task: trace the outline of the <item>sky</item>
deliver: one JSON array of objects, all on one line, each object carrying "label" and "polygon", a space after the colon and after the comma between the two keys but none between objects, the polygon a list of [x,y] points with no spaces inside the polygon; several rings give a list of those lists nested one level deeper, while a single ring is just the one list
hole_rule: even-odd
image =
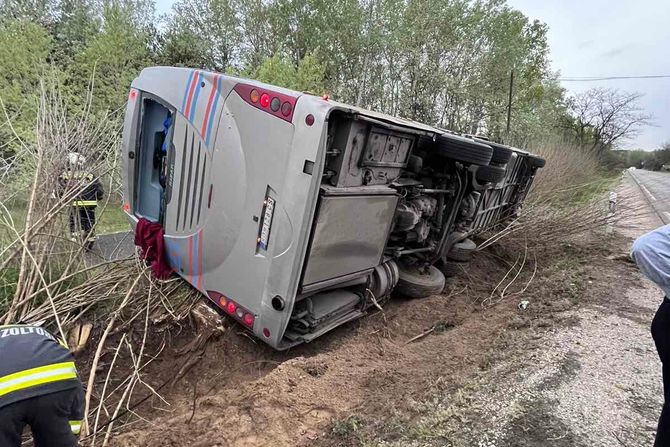
[{"label": "sky", "polygon": [[[552,69],[560,72],[561,77],[596,77],[658,75],[670,75],[670,0],[508,0],[508,4],[522,12],[532,20],[537,19],[549,25],[548,39],[551,53]],[[644,95],[640,101],[640,106],[653,117],[654,126],[644,128],[639,136],[622,144],[622,148],[653,150],[670,141],[670,77],[658,79],[634,79],[587,82],[561,82],[569,92],[578,92],[594,87],[616,88],[629,92],[638,92]],[[168,13],[175,0],[155,0],[158,13]]]},{"label": "sky", "polygon": [[[591,77],[657,75],[670,75],[670,2],[666,0],[508,0],[508,4],[519,10],[531,19],[537,19],[549,25],[548,39],[553,70],[559,70],[562,77]],[[653,116],[654,126],[645,128],[638,137],[623,144],[621,148],[653,150],[670,141],[670,77],[660,79],[616,80],[592,82],[561,82],[568,92],[578,92],[594,87],[616,88],[630,92],[644,93],[639,105]]]}]

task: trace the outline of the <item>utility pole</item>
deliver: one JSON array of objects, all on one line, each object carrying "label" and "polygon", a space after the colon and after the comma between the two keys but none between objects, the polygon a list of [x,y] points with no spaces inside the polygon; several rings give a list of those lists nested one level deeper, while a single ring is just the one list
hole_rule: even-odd
[{"label": "utility pole", "polygon": [[511,72],[510,79],[509,94],[507,112],[506,137],[509,138],[510,130],[511,115],[512,99],[513,90],[514,76],[514,72],[512,69]]}]

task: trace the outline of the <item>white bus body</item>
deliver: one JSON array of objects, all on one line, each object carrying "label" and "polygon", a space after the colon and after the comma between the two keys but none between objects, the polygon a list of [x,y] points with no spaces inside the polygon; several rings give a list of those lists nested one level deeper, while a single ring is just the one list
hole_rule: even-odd
[{"label": "white bus body", "polygon": [[450,135],[434,127],[361,109],[303,93],[210,72],[182,68],[156,67],[144,69],[131,86],[124,129],[125,206],[131,224],[142,217],[163,224],[168,262],[174,270],[222,310],[233,317],[268,344],[280,350],[309,341],[335,327],[363,315],[371,304],[388,296],[400,278],[405,294],[420,296],[439,284],[441,273],[431,265],[443,259],[456,238],[453,234],[460,204],[478,166],[489,164],[493,149],[485,143]]}]

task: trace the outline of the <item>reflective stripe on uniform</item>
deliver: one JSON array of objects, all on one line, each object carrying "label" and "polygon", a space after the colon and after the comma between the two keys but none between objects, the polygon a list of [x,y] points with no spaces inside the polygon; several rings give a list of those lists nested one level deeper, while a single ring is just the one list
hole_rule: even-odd
[{"label": "reflective stripe on uniform", "polygon": [[82,178],[90,181],[94,178],[92,174],[89,174],[77,172],[73,174],[70,170],[68,172],[61,175],[62,178],[66,180],[75,179],[82,179]]},{"label": "reflective stripe on uniform", "polygon": [[79,200],[73,202],[73,206],[97,206],[97,201],[95,200]]},{"label": "reflective stripe on uniform", "polygon": [[28,388],[35,386],[64,380],[77,379],[77,374],[74,362],[63,362],[30,369],[11,374],[0,378],[0,397],[15,391]]},{"label": "reflective stripe on uniform", "polygon": [[73,434],[78,435],[80,434],[81,428],[81,421],[79,420],[77,421],[69,421],[70,428]]}]

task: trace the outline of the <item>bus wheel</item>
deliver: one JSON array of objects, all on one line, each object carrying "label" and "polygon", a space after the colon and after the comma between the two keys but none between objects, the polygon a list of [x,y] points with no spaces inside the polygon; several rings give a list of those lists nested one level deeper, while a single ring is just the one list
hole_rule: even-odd
[{"label": "bus wheel", "polygon": [[493,153],[493,149],[489,145],[478,142],[471,139],[454,135],[444,134],[438,137],[435,142],[435,151],[440,156],[464,163],[484,166],[490,163]]},{"label": "bus wheel", "polygon": [[423,298],[441,293],[445,285],[445,276],[434,266],[422,267],[403,265],[399,265],[399,279],[395,290],[400,294],[410,298]]},{"label": "bus wheel", "polygon": [[486,144],[490,145],[493,149],[493,153],[491,161],[491,164],[504,165],[508,163],[512,156],[513,152],[512,148],[498,143],[487,142]]},{"label": "bus wheel", "polygon": [[476,249],[476,245],[471,239],[466,239],[462,241],[454,244],[451,248],[447,255],[447,259],[459,262],[468,262],[471,258]]},{"label": "bus wheel", "polygon": [[481,182],[488,183],[498,183],[504,179],[506,174],[506,166],[498,166],[490,165],[488,166],[478,166],[476,173],[476,179]]},{"label": "bus wheel", "polygon": [[532,154],[528,156],[528,161],[530,165],[534,167],[541,168],[545,166],[546,162],[547,161],[543,158]]},{"label": "bus wheel", "polygon": [[464,271],[465,263],[461,263],[449,260],[440,260],[437,265],[437,266],[446,278],[452,278],[457,276]]}]

